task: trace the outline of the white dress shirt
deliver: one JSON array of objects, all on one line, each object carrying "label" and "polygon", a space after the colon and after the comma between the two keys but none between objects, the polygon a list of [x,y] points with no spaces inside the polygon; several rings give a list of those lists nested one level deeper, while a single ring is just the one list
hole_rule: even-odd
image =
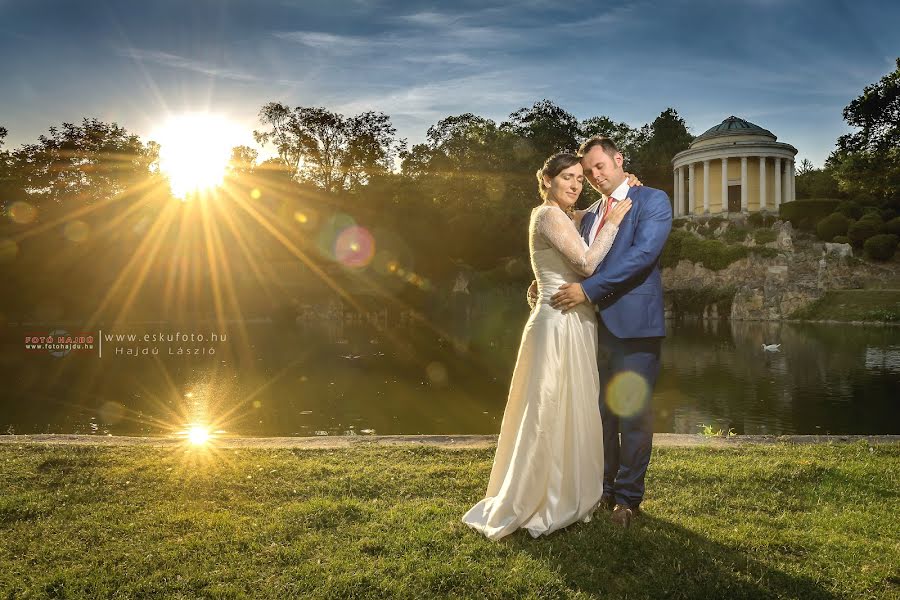
[{"label": "white dress shirt", "polygon": [[[604,196],[598,205],[597,209],[598,213],[597,217],[592,225],[592,228],[588,240],[588,245],[592,244],[600,228],[601,217],[605,211],[608,198]],[[615,189],[611,195],[616,201],[625,199],[628,195],[630,188],[626,179]]]}]

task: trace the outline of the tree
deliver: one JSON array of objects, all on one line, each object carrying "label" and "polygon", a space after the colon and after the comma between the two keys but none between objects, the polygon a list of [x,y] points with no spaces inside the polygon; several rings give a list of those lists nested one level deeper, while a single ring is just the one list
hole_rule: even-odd
[{"label": "tree", "polygon": [[796,172],[797,176],[802,176],[807,174],[815,170],[813,163],[809,159],[804,158],[800,163],[797,168]]},{"label": "tree", "polygon": [[694,137],[687,130],[684,119],[680,117],[675,109],[667,108],[650,125],[643,128],[639,135],[644,141],[637,149],[631,166],[645,184],[667,191],[673,197],[672,159],[677,153],[687,148]]},{"label": "tree", "polygon": [[647,140],[649,128],[636,129],[623,122],[615,122],[607,116],[597,116],[581,121],[581,132],[584,139],[599,135],[611,138],[616,144],[625,159],[625,166],[629,169],[638,150]]},{"label": "tree", "polygon": [[257,143],[274,145],[281,160],[291,167],[297,180],[309,182],[331,193],[348,190],[363,184],[374,174],[389,172],[393,167],[394,159],[402,149],[402,143],[395,140],[395,131],[387,115],[369,111],[349,118],[323,108],[297,107],[292,109],[280,103],[273,102],[264,105],[259,114],[261,123],[269,129],[253,132]]},{"label": "tree", "polygon": [[829,158],[827,164],[833,168],[843,190],[872,196],[876,200],[893,200],[895,204],[900,204],[900,58],[896,58],[896,70],[882,77],[879,82],[865,87],[861,96],[852,101],[842,112],[846,122],[859,130],[838,137],[836,149]]},{"label": "tree", "polygon": [[44,204],[45,209],[69,200],[89,203],[112,198],[122,194],[131,186],[148,178],[158,163],[159,146],[152,142],[145,145],[139,138],[115,123],[105,123],[97,119],[84,118],[81,124],[63,123],[61,127],[49,127],[49,135],[41,135],[36,144],[25,144],[19,149],[11,153],[9,167],[20,191],[25,193],[33,203]]},{"label": "tree", "polygon": [[840,190],[839,182],[835,177],[834,170],[828,167],[824,169],[818,169],[812,168],[807,170],[802,163],[798,169],[796,179],[796,195],[798,199],[842,198],[847,195]]},{"label": "tree", "polygon": [[256,165],[258,157],[258,151],[248,146],[241,145],[233,148],[230,160],[228,166],[229,171],[236,174],[246,174],[251,173]]},{"label": "tree", "polygon": [[[511,133],[528,142],[533,155],[540,156],[542,160],[551,154],[564,151],[574,152],[582,135],[580,124],[575,116],[546,99],[535,103],[531,108],[522,108],[510,114],[509,119],[500,125],[500,129]],[[528,157],[527,161],[532,161],[534,157]]]},{"label": "tree", "polygon": [[4,144],[4,140],[7,135],[8,135],[8,131],[5,127],[1,126],[0,127],[0,147],[1,149]]}]

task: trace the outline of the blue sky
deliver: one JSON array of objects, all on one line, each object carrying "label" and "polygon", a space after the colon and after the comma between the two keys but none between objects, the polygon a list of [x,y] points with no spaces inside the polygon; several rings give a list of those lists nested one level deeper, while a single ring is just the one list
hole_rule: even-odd
[{"label": "blue sky", "polygon": [[892,70],[900,49],[900,3],[891,1],[763,0],[596,2],[534,1],[517,3],[467,2],[455,3],[318,0],[106,0],[0,0],[0,123],[10,130],[7,147],[34,140],[51,125],[88,116],[116,122],[146,138],[171,113],[207,110],[232,118],[248,132],[240,142],[250,143],[259,108],[270,100],[305,106],[322,106],[348,114],[377,109],[390,115],[399,135],[413,143],[423,141],[427,128],[443,117],[470,112],[500,121],[519,108],[546,97],[581,118],[602,115],[637,126],[653,120],[663,109],[674,106],[697,135],[733,113],[769,129],[819,167],[845,130],[841,109],[870,83]]}]

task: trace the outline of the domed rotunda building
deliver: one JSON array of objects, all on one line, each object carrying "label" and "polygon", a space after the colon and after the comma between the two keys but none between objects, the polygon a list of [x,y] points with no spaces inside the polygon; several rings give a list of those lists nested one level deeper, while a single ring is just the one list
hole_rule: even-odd
[{"label": "domed rotunda building", "polygon": [[779,142],[773,133],[738,117],[731,116],[694,139],[687,150],[680,152],[673,158],[675,189],[673,210],[676,218],[680,217],[758,212],[777,212],[781,204],[795,199],[794,180],[794,158],[798,150],[789,144]]}]

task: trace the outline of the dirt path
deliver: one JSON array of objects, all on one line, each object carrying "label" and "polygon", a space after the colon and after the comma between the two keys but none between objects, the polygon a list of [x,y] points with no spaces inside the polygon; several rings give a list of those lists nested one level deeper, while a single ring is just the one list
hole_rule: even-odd
[{"label": "dirt path", "polygon": [[[435,446],[445,448],[490,448],[496,444],[496,435],[423,435],[373,436],[357,435],[353,436],[280,437],[223,437],[210,440],[212,446],[224,448],[297,448],[324,449],[345,448],[359,446],[395,446],[402,445]],[[655,434],[653,444],[657,447],[730,447],[748,444],[799,444],[850,443],[865,439],[871,444],[885,444],[900,443],[900,435],[875,435],[871,436],[851,435],[734,436],[730,438],[707,437],[697,434]],[[177,437],[141,437],[52,434],[30,435],[0,435],[0,444],[85,445],[110,446],[152,446],[165,447],[185,444],[187,440]]]}]

